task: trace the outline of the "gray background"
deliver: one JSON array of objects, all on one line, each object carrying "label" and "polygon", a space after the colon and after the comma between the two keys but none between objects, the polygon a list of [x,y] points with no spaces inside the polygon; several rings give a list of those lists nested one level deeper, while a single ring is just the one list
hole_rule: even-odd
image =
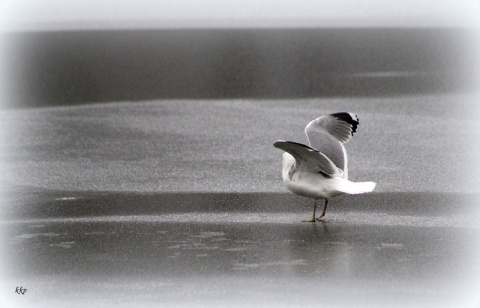
[{"label": "gray background", "polygon": [[[411,4],[394,4],[390,10],[367,3],[358,10],[360,19],[352,18],[347,1],[336,7],[324,1],[321,11],[311,11],[304,4],[279,23],[277,11],[263,10],[251,15],[254,5],[227,11],[210,10],[191,20],[198,8],[187,6],[170,7],[174,19],[157,23],[155,29],[145,30],[145,24],[124,16],[146,16],[122,2],[114,13],[102,1],[94,15],[74,5],[68,10],[50,10],[57,2],[47,1],[28,14],[9,2],[0,8],[18,19],[18,27],[1,32],[2,99],[0,115],[1,261],[0,295],[3,307],[99,306],[252,306],[479,307],[480,235],[478,140],[480,135],[478,97],[478,30],[463,28],[475,11],[445,3],[429,12],[429,1],[415,4],[417,15],[407,19]],[[325,222],[307,224],[300,222],[310,214],[311,200],[288,193],[281,180],[281,152],[271,144],[278,139],[306,142],[303,130],[307,122],[321,115],[338,111],[356,112],[360,119],[359,130],[347,145],[350,179],[358,181],[375,181],[379,185],[372,194],[332,198]],[[25,296],[13,293],[20,286],[29,289]],[[127,24],[104,21],[106,14]],[[446,25],[462,27],[438,27],[443,17]]]}]

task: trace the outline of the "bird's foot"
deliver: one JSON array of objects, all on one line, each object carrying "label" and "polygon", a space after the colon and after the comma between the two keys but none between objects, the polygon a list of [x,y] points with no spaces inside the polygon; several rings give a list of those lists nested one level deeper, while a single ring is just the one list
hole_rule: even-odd
[{"label": "bird's foot", "polygon": [[302,222],[311,222],[315,223],[316,221],[314,218],[313,219],[307,220],[302,220]]},{"label": "bird's foot", "polygon": [[319,221],[324,222],[325,221],[324,218],[325,215],[323,214],[317,218],[316,217],[316,221]]}]

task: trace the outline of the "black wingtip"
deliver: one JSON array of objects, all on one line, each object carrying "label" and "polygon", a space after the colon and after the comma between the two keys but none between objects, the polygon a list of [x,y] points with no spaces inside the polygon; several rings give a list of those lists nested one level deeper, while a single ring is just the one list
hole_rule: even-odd
[{"label": "black wingtip", "polygon": [[352,126],[352,136],[354,132],[355,133],[357,128],[359,124],[359,121],[358,116],[352,113],[342,112],[337,112],[339,113],[334,113],[330,115],[332,116],[345,122],[346,122]]}]

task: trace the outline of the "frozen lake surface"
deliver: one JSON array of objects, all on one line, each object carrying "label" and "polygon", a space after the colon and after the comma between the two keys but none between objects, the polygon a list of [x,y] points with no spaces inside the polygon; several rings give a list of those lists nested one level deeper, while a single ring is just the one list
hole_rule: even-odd
[{"label": "frozen lake surface", "polygon": [[[98,196],[85,194],[67,199],[68,193],[46,195],[33,195],[30,201],[24,200],[23,206],[42,204],[43,213],[52,215],[17,213],[1,223],[4,267],[3,295],[11,303],[47,307],[56,304],[81,307],[85,304],[115,306],[163,306],[368,306],[473,307],[479,303],[478,290],[480,273],[479,232],[480,212],[477,205],[478,195],[427,193],[389,193],[337,198],[332,203],[324,223],[301,223],[310,213],[310,203],[289,194],[187,194],[157,195],[105,194]],[[12,291],[17,284],[27,288],[27,295],[20,297]],[[130,216],[123,212],[129,207],[133,209]],[[94,214],[93,208],[101,209],[101,213]],[[81,215],[83,206],[88,209]]]},{"label": "frozen lake surface", "polygon": [[1,185],[10,189],[16,186],[54,190],[89,191],[180,192],[286,192],[281,179],[281,151],[273,147],[273,142],[279,139],[307,143],[304,128],[309,121],[323,114],[346,110],[357,114],[360,120],[358,131],[346,147],[349,158],[349,178],[354,181],[374,181],[378,183],[376,192],[480,192],[478,148],[480,133],[478,99],[475,95],[455,95],[451,94],[369,98],[335,98],[292,100],[177,100],[112,103],[0,111],[2,148]]},{"label": "frozen lake surface", "polygon": [[[480,228],[478,158],[478,117],[475,97],[468,95],[423,95],[391,98],[340,98],[293,100],[192,100],[131,102],[7,110],[1,111],[2,165],[1,189],[2,300],[11,306],[49,307],[56,305],[73,307],[94,306],[290,306],[367,306],[474,307],[480,305]],[[271,146],[279,138],[305,143],[304,125],[321,114],[344,110],[357,113],[360,119],[359,131],[347,145],[350,179],[377,181],[377,189],[373,194],[339,197],[331,200],[325,222],[313,224],[300,222],[311,214],[311,201],[288,193],[281,180],[281,152]],[[19,285],[28,290],[25,295],[14,294]]]}]

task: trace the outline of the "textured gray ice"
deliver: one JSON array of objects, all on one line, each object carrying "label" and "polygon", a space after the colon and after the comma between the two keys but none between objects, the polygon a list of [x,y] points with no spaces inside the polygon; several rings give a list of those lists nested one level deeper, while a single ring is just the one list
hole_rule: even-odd
[{"label": "textured gray ice", "polygon": [[477,152],[480,129],[476,97],[469,95],[424,95],[392,98],[335,98],[292,100],[196,100],[129,102],[1,111],[0,116],[3,126],[0,134],[2,149],[2,174],[0,184],[5,188],[19,186],[58,190],[163,192],[172,191],[227,192],[286,192],[281,179],[281,152],[271,144],[279,139],[307,142],[303,130],[307,123],[320,115],[337,111],[355,112],[360,120],[358,131],[348,144],[350,179],[355,180],[376,181],[378,192],[405,191],[459,192],[478,192],[480,187]]}]

